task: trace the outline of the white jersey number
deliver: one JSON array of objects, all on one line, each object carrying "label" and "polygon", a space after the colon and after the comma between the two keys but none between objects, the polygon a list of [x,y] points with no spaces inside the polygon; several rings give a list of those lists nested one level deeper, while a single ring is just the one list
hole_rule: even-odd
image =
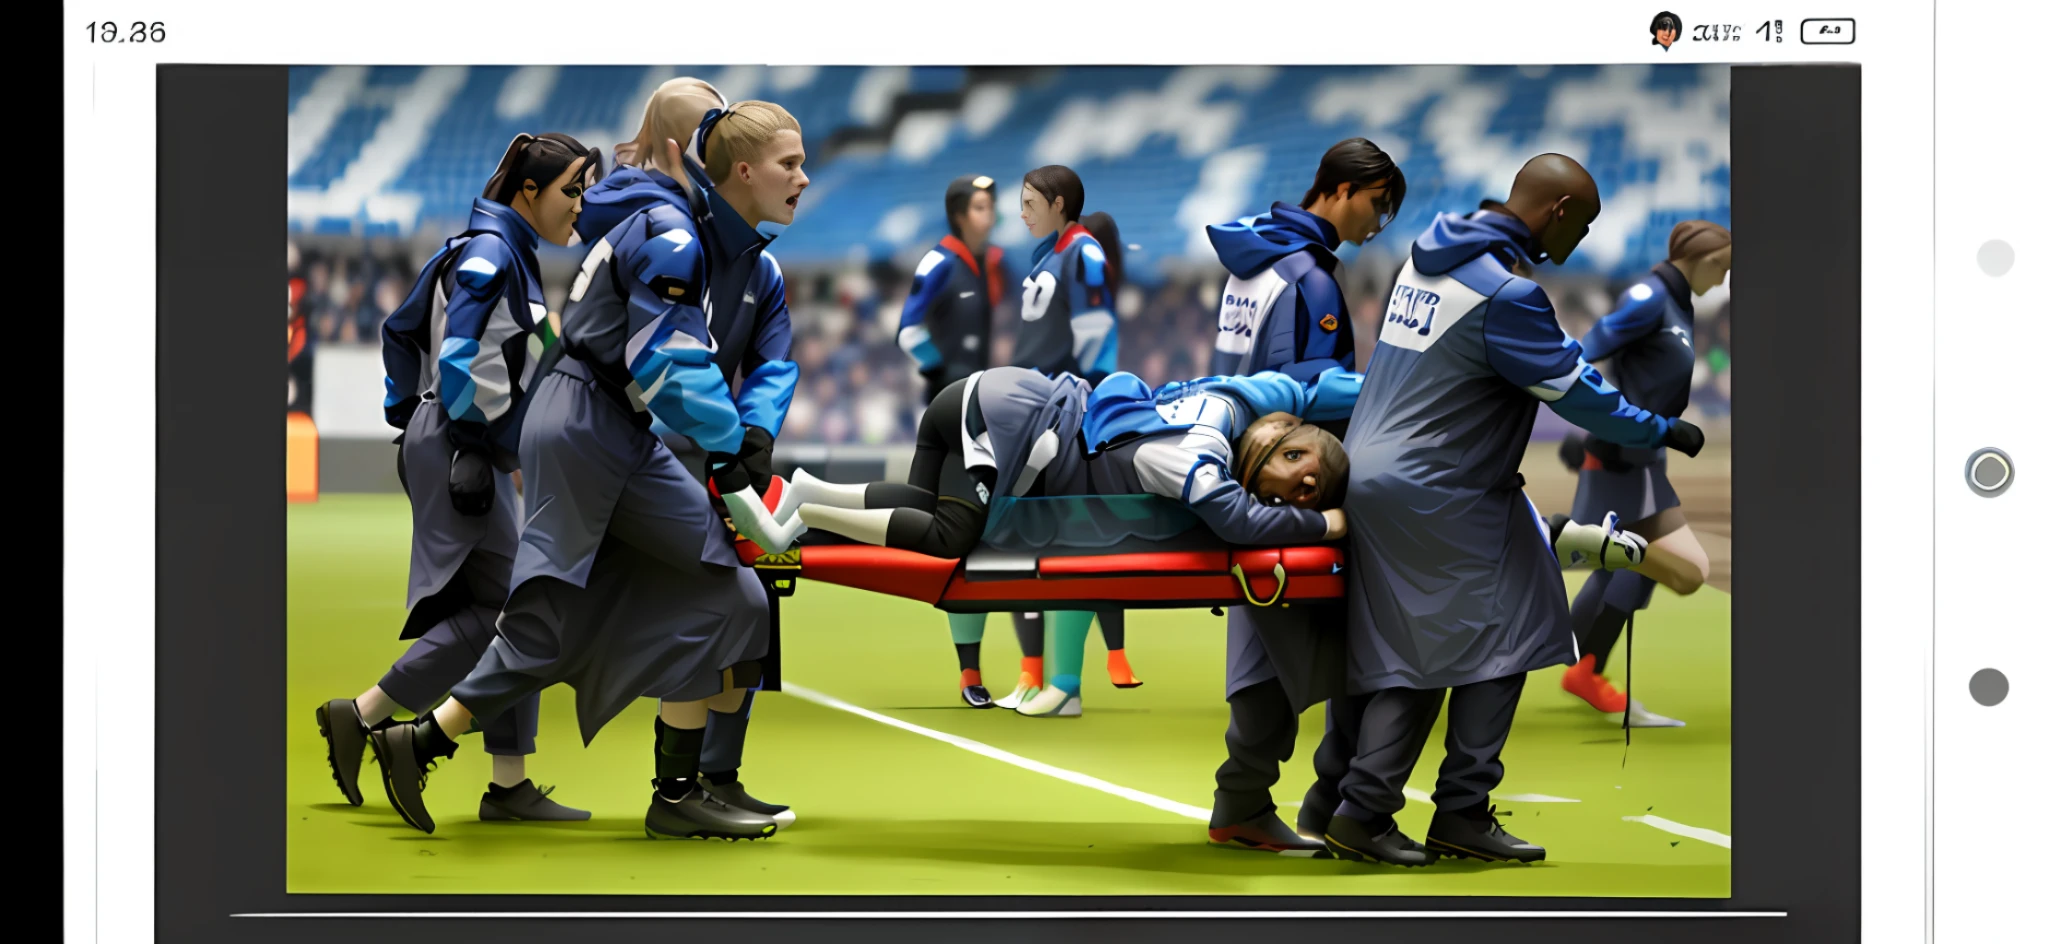
[{"label": "white jersey number", "polygon": [[1055,296],[1057,285],[1057,277],[1049,271],[1043,271],[1024,282],[1020,302],[1022,319],[1027,322],[1034,322],[1043,317]]}]

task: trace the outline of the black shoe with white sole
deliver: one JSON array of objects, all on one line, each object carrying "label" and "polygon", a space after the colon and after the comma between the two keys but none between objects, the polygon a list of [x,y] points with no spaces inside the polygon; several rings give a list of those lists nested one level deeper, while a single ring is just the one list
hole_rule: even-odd
[{"label": "black shoe with white sole", "polygon": [[362,806],[363,798],[359,785],[360,768],[368,741],[368,728],[363,722],[354,699],[333,699],[316,708],[316,720],[327,749],[327,761],[333,780],[350,806]]},{"label": "black shoe with white sole", "polygon": [[1444,855],[1495,862],[1509,861],[1529,863],[1545,859],[1546,849],[1515,837],[1500,826],[1493,807],[1483,805],[1455,811],[1438,810],[1432,820],[1426,841],[1428,848]]},{"label": "black shoe with white sole", "polygon": [[724,839],[728,841],[765,839],[773,835],[778,827],[773,817],[739,809],[712,796],[700,787],[692,785],[691,789],[678,799],[670,800],[658,790],[652,796],[644,824],[647,837],[653,839]]},{"label": "black shoe with white sole", "polygon": [[994,704],[994,700],[986,688],[980,685],[963,686],[960,692],[963,700],[970,708],[983,709],[991,708]]},{"label": "black shoe with white sole", "polygon": [[706,779],[699,781],[700,788],[715,799],[744,812],[767,816],[774,820],[779,828],[788,828],[795,820],[795,814],[788,806],[767,802],[751,796],[740,782],[734,781],[723,784],[715,784]]},{"label": "black shoe with white sole", "polygon": [[1323,841],[1331,857],[1351,861],[1376,862],[1406,867],[1426,866],[1436,861],[1438,854],[1416,843],[1401,832],[1391,816],[1376,816],[1372,822],[1341,814],[1334,814],[1323,834]]}]

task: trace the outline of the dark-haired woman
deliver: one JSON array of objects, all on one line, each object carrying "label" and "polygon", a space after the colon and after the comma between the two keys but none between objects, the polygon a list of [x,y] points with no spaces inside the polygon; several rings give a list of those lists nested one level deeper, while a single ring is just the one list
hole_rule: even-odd
[{"label": "dark-haired woman", "polygon": [[[1121,244],[1105,242],[1084,223],[1085,187],[1076,173],[1063,165],[1048,165],[1026,173],[1020,192],[1020,214],[1036,244],[1020,295],[1020,318],[1011,366],[1031,368],[1053,378],[1067,372],[1096,385],[1118,369],[1118,320],[1116,310],[1116,281],[1120,276]],[[1027,618],[1026,625],[1040,626],[1038,658],[1028,649],[1017,689],[996,704],[1032,717],[1079,715],[1078,687],[1087,628],[1099,615],[1085,612],[1047,612],[1040,621]],[[1139,684],[1122,649],[1122,611],[1101,613],[1113,681],[1122,688]],[[1108,215],[1098,212],[1085,218],[1108,231],[1115,228]],[[1050,666],[1043,656],[1045,642],[1052,644]]]},{"label": "dark-haired woman", "polygon": [[[1633,613],[1646,607],[1657,584],[1683,596],[1696,592],[1709,575],[1708,557],[1688,524],[1668,475],[1665,449],[1629,449],[1589,437],[1566,441],[1567,462],[1580,470],[1573,518],[1592,521],[1609,512],[1617,513],[1625,528],[1650,541],[1644,564],[1636,571],[1592,574],[1573,601],[1572,620],[1582,658],[1563,675],[1562,686],[1606,714],[1629,711],[1631,726],[1679,726],[1683,723],[1649,712],[1604,678],[1608,657]],[[1581,342],[1586,362],[1609,361],[1605,374],[1631,402],[1662,416],[1680,416],[1688,406],[1695,368],[1693,299],[1723,283],[1732,265],[1732,238],[1726,227],[1692,219],[1676,224],[1669,239],[1668,257],[1625,293],[1617,308],[1594,325]]]},{"label": "dark-haired woman", "polygon": [[[398,708],[422,715],[475,667],[490,643],[509,588],[522,520],[514,479],[524,396],[535,381],[547,314],[535,252],[540,240],[571,245],[584,189],[599,178],[602,156],[568,136],[551,133],[517,136],[472,210],[468,225],[424,266],[411,292],[382,326],[387,422],[400,430],[399,476],[411,502],[413,534],[404,639],[415,640],[379,683],[354,699],[333,699],[316,710],[332,773],[349,804],[360,805],[359,766],[372,728],[385,728]],[[484,723],[485,750],[493,756],[493,777],[478,811],[483,820],[583,820],[590,814],[557,804],[525,777],[525,757],[533,753],[539,698],[537,691]]]}]

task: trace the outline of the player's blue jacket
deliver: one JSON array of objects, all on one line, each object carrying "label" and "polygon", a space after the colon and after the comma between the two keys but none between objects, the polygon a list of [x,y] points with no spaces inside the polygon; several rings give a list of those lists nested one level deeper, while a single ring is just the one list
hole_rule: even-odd
[{"label": "player's blue jacket", "polygon": [[575,227],[583,242],[588,244],[605,235],[634,213],[658,203],[665,203],[688,212],[688,201],[681,186],[672,178],[656,169],[619,164],[603,179],[583,192],[583,206]]},{"label": "player's blue jacket", "polygon": [[1209,240],[1231,277],[1225,285],[1218,315],[1218,333],[1209,371],[1218,375],[1249,375],[1275,369],[1306,383],[1332,367],[1348,371],[1355,368],[1355,343],[1348,309],[1335,275],[1340,266],[1334,252],[1341,240],[1331,223],[1294,205],[1275,202],[1267,213],[1207,228]]},{"label": "player's blue jacket", "polygon": [[1669,261],[1656,264],[1649,276],[1629,288],[1616,309],[1596,323],[1580,341],[1587,362],[1612,358],[1608,375],[1631,402],[1663,416],[1680,416],[1688,406],[1695,363],[1693,295],[1683,275]]},{"label": "player's blue jacket", "polygon": [[898,344],[913,360],[919,373],[938,373],[941,384],[956,381],[988,366],[992,311],[1001,303],[1004,286],[1001,248],[989,246],[979,261],[959,238],[949,235],[923,257],[913,275],[910,294],[902,310],[897,335]]},{"label": "player's blue jacket", "polygon": [[663,177],[656,182],[687,197],[688,214],[669,201],[651,201],[602,236],[586,258],[572,291],[563,326],[565,352],[583,362],[607,385],[627,395],[629,404],[715,454],[736,454],[747,425],[778,434],[792,397],[799,370],[789,356],[791,334],[782,273],[765,249],[770,239],[751,229],[691,166],[691,187]]},{"label": "player's blue jacket", "polygon": [[1661,445],[1671,421],[1632,405],[1584,361],[1579,346],[1561,331],[1548,298],[1535,282],[1510,274],[1510,264],[1529,261],[1540,252],[1519,219],[1484,210],[1467,218],[1440,214],[1416,243],[1391,292],[1380,334],[1366,367],[1346,439],[1352,472],[1344,503],[1350,528],[1350,688],[1355,694],[1393,687],[1434,688],[1473,683],[1576,660],[1576,652],[1559,568],[1536,510],[1522,491],[1519,470],[1539,402],[1599,436],[1624,446]]},{"label": "player's blue jacket", "polygon": [[1031,270],[1022,283],[1019,324],[1013,365],[1031,368],[1053,377],[1066,372],[1095,383],[1118,369],[1118,338],[1115,302],[1108,288],[1107,260],[1099,241],[1077,222],[1041,241],[1033,250]]},{"label": "player's blue jacket", "polygon": [[747,225],[692,164],[687,185],[657,171],[634,169],[633,180],[616,171],[599,186],[619,181],[599,207],[639,206],[597,240],[578,275],[563,326],[567,352],[590,365],[599,376],[629,395],[634,406],[713,453],[734,453],[748,425],[778,435],[792,399],[799,369],[790,356],[792,334],[782,273],[766,248],[771,240]]},{"label": "player's blue jacket", "polygon": [[491,442],[496,463],[507,470],[515,464],[524,395],[534,380],[543,342],[535,330],[547,317],[535,252],[540,237],[515,210],[479,197],[464,233],[451,239],[424,266],[412,290],[381,327],[382,349],[386,373],[385,415],[389,424],[403,430],[429,393],[451,422],[451,436],[469,443]]}]

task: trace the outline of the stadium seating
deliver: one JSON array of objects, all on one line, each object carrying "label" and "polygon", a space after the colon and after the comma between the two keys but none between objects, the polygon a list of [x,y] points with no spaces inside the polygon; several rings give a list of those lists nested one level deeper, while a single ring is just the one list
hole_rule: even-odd
[{"label": "stadium seating", "polygon": [[775,253],[788,264],[839,263],[851,254],[913,258],[945,231],[939,197],[947,180],[962,173],[990,174],[1004,186],[998,241],[1019,250],[1027,240],[1014,209],[1017,180],[1034,165],[1066,162],[1088,186],[1087,209],[1109,211],[1120,222],[1130,278],[1146,282],[1182,263],[1213,264],[1200,228],[1302,196],[1322,150],[1343,137],[1364,133],[1394,154],[1411,182],[1407,212],[1370,251],[1400,254],[1436,211],[1468,212],[1484,197],[1501,197],[1521,161],[1546,149],[1580,158],[1602,184],[1606,212],[1570,268],[1626,278],[1660,259],[1670,224],[1689,217],[1728,222],[1727,71],[1725,67],[1074,67],[1034,70],[880,67],[294,67],[290,77],[290,224],[293,232],[397,237],[457,224],[515,132],[564,131],[606,151],[636,131],[648,92],[671,76],[693,74],[713,80],[732,98],[765,98],[786,105],[804,125],[814,187]]}]

